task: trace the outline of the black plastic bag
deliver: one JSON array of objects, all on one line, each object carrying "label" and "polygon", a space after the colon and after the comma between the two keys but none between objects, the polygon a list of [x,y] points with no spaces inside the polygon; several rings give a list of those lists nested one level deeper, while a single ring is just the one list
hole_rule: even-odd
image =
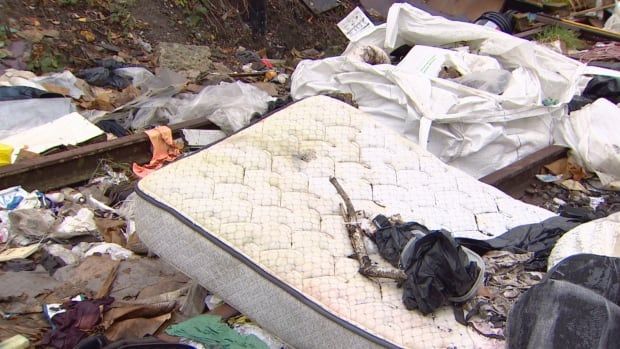
[{"label": "black plastic bag", "polygon": [[570,256],[550,270],[546,279],[541,283],[530,288],[515,304],[509,313],[507,325],[507,348],[551,348],[555,349],[578,348],[616,348],[620,342],[620,308],[618,304],[620,284],[620,259],[588,254]]},{"label": "black plastic bag", "polygon": [[134,65],[118,62],[112,59],[107,59],[97,62],[99,66],[97,67],[85,69],[81,70],[74,75],[84,80],[91,85],[101,87],[111,87],[120,90],[124,89],[131,83],[130,79],[124,77],[115,73],[116,69],[128,67],[139,67],[138,65]]},{"label": "black plastic bag", "polygon": [[423,236],[429,233],[427,228],[414,222],[410,222],[400,225],[393,225],[384,215],[378,215],[373,220],[373,222],[378,228],[374,235],[374,239],[379,251],[380,255],[396,268],[398,268],[401,254],[407,243],[413,238],[417,236]]},{"label": "black plastic bag", "polygon": [[445,230],[431,232],[420,238],[416,238],[412,244],[407,245],[401,256],[401,262],[407,276],[406,280],[403,285],[403,302],[408,310],[417,309],[424,314],[430,313],[447,302],[449,298],[462,296],[468,293],[474,285],[478,276],[480,269],[476,262],[470,261],[467,254]]},{"label": "black plastic bag", "polygon": [[615,104],[620,103],[620,79],[612,77],[600,76],[594,76],[588,83],[582,94],[583,97],[589,98],[593,100],[593,101],[599,98],[605,98]]}]

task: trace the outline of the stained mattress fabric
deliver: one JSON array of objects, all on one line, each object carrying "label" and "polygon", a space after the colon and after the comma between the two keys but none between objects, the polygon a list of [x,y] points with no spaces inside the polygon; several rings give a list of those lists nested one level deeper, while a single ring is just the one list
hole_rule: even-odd
[{"label": "stained mattress fabric", "polygon": [[[489,239],[519,225],[540,222],[553,216],[552,212],[525,204],[443,163],[394,131],[385,128],[357,109],[329,97],[317,96],[298,102],[200,152],[167,166],[141,180],[137,188],[136,224],[141,240],[153,251],[198,281],[208,289],[294,347],[413,347],[428,348],[497,346],[501,344],[457,323],[449,307],[438,308],[431,317],[406,309],[402,301],[402,290],[391,280],[372,281],[358,274],[358,262],[348,257],[353,253],[341,213],[339,198],[328,177],[335,176],[352,199],[355,208],[369,214],[400,215],[404,221],[416,221],[431,230],[447,229],[456,237]],[[377,255],[371,255],[374,262],[389,265]]]}]

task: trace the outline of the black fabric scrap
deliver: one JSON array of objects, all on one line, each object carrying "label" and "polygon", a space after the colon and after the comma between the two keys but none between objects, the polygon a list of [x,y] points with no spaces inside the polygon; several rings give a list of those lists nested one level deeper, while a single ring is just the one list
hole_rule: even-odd
[{"label": "black fabric scrap", "polygon": [[455,238],[456,242],[468,248],[481,255],[493,250],[502,250],[515,253],[534,252],[534,258],[527,266],[527,270],[547,270],[547,259],[551,250],[557,241],[563,234],[581,224],[582,221],[571,218],[561,217],[552,217],[542,222],[518,226],[495,238],[486,240],[479,240],[467,238]]}]

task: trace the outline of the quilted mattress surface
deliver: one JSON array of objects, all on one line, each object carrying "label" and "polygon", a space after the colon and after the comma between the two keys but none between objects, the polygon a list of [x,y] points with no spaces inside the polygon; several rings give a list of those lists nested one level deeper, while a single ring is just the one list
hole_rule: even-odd
[{"label": "quilted mattress surface", "polygon": [[[295,347],[376,346],[431,348],[461,348],[502,346],[501,342],[485,338],[474,331],[455,322],[451,308],[445,307],[428,316],[404,309],[401,290],[390,280],[372,281],[359,274],[357,261],[350,258],[352,251],[339,206],[341,200],[328,179],[334,175],[350,196],[356,209],[369,214],[400,214],[405,221],[414,220],[432,229],[445,228],[456,236],[484,239],[499,235],[514,226],[542,221],[552,216],[551,212],[522,203],[442,162],[410,141],[376,123],[362,112],[330,97],[318,96],[298,102],[200,152],[178,161],[144,178],[138,185],[137,226],[141,239],[153,250],[264,327]],[[374,254],[373,261],[382,259]]]}]

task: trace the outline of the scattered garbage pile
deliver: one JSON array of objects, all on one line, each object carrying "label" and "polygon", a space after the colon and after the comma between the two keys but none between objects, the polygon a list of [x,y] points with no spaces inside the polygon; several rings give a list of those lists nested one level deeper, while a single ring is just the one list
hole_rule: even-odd
[{"label": "scattered garbage pile", "polygon": [[[620,121],[620,2],[608,1],[529,4],[513,9],[502,1],[489,2],[486,12],[471,8],[464,13],[422,1],[365,1],[316,3],[303,0],[308,12],[294,14],[327,25],[337,11],[353,10],[331,26],[339,28],[343,35],[328,42],[349,42],[347,47],[284,47],[267,28],[284,28],[291,23],[266,24],[265,5],[251,3],[249,29],[270,47],[259,51],[237,45],[225,48],[168,42],[150,43],[129,35],[118,41],[131,41],[149,55],[131,57],[88,30],[78,32],[87,42],[103,45],[96,55],[86,52],[77,67],[40,74],[44,65],[58,66],[54,56],[26,65],[24,60],[60,36],[58,30],[46,29],[33,17],[24,17],[21,30],[12,30],[13,22],[0,27],[0,178],[20,166],[37,168],[50,155],[59,156],[94,145],[111,149],[130,137],[144,135],[145,141],[126,153],[147,154],[148,161],[117,162],[107,158],[98,159],[96,168],[78,167],[65,170],[83,173],[80,180],[58,187],[34,188],[31,183],[0,188],[0,348],[125,348],[166,346],[176,348],[287,348],[291,347],[147,249],[136,233],[134,204],[137,181],[176,161],[208,147],[262,119],[271,112],[311,96],[326,95],[345,101],[436,155],[443,162],[479,179],[552,144],[567,147],[567,157],[546,164],[516,198],[558,214],[540,223],[504,229],[499,237],[484,239],[455,238],[451,231],[430,229],[416,221],[405,222],[398,216],[378,216],[364,222],[364,247],[381,255],[381,265],[391,265],[402,290],[405,308],[429,316],[450,306],[458,323],[509,348],[536,347],[610,347],[619,340],[620,316],[620,242],[620,140],[615,130]],[[81,23],[108,20],[102,14],[99,19],[74,18]],[[288,43],[296,41],[289,32],[280,39]],[[176,128],[189,122],[199,126]]]},{"label": "scattered garbage pile", "polygon": [[[28,343],[52,348],[102,348],[116,345],[169,343],[152,337],[161,328],[172,336],[184,338],[186,345],[178,344],[177,348],[192,348],[204,346],[234,346],[252,348],[284,347],[277,338],[263,331],[255,324],[244,318],[230,318],[237,311],[200,315],[221,305],[221,301],[183,274],[149,253],[136,234],[134,219],[135,182],[122,171],[115,171],[109,164],[103,164],[100,174],[84,186],[43,193],[38,191],[28,192],[20,187],[7,188],[0,193],[0,241],[3,247],[0,253],[0,281],[2,285],[0,332],[3,348],[28,347]],[[221,321],[224,315],[232,327]],[[171,320],[178,324],[166,329]],[[201,324],[199,331],[194,330],[197,322]]]}]

